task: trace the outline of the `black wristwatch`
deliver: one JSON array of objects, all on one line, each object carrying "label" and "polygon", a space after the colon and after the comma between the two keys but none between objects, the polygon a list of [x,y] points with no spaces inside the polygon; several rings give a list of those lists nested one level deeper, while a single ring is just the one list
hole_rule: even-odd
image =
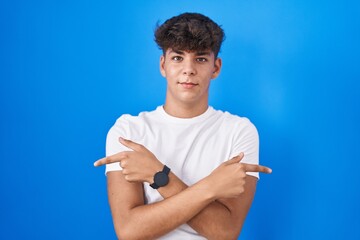
[{"label": "black wristwatch", "polygon": [[162,171],[157,172],[154,176],[154,182],[151,184],[149,185],[154,189],[158,189],[160,187],[166,186],[168,184],[169,180],[168,173],[169,175],[170,169],[165,164],[164,167]]}]

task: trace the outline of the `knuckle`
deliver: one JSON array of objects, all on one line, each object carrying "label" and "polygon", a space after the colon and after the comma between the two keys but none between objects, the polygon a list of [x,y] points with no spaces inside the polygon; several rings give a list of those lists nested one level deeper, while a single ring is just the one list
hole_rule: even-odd
[{"label": "knuckle", "polygon": [[127,166],[127,161],[123,160],[122,162],[121,160],[121,167],[123,168]]}]

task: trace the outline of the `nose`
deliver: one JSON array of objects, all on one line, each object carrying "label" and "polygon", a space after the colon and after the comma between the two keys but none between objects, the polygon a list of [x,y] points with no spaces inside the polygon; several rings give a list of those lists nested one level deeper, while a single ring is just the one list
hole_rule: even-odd
[{"label": "nose", "polygon": [[187,75],[188,76],[192,75],[196,75],[196,71],[195,64],[192,60],[193,59],[187,59],[183,61],[183,75]]}]

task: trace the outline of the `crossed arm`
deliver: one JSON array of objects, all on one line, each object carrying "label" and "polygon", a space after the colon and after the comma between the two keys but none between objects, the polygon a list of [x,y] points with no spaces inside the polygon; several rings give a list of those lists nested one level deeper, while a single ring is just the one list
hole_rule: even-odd
[{"label": "crossed arm", "polygon": [[182,224],[187,223],[200,234],[209,239],[236,239],[239,234],[247,213],[251,205],[255,191],[257,178],[245,175],[247,171],[271,173],[271,169],[262,166],[239,163],[243,156],[242,154],[222,164],[209,175],[190,187],[186,185],[175,175],[171,172],[169,176],[170,180],[168,185],[157,190],[165,199],[156,203],[144,205],[143,182],[152,183],[152,178],[154,174],[162,169],[163,165],[153,154],[144,147],[128,140],[120,139],[121,143],[135,151],[125,151],[96,161],[94,166],[97,166],[118,161],[124,170],[108,173],[108,187],[109,201],[112,213],[115,230],[119,239],[153,239],[161,236],[173,230]]}]

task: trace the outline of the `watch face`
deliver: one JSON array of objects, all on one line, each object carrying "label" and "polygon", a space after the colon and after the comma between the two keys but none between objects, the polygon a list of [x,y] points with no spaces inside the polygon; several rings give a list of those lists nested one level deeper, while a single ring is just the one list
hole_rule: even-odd
[{"label": "watch face", "polygon": [[162,172],[159,172],[155,174],[154,178],[154,182],[160,187],[167,185],[167,184],[169,180],[168,175],[166,173]]}]

